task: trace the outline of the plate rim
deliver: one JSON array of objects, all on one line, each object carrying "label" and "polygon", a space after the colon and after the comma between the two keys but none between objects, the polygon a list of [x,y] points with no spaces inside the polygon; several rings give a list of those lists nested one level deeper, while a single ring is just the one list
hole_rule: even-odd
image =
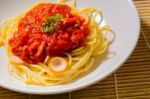
[{"label": "plate rim", "polygon": [[5,84],[0,83],[0,87],[2,87],[13,91],[29,94],[45,95],[56,94],[57,94],[69,92],[81,89],[87,87],[96,83],[97,83],[97,82],[102,80],[110,75],[123,65],[131,55],[136,47],[138,41],[140,36],[140,32],[141,28],[140,19],[137,9],[133,1],[132,0],[128,0],[129,5],[130,5],[132,10],[134,11],[136,16],[135,16],[138,21],[137,28],[137,38],[134,40],[137,40],[133,43],[135,43],[133,47],[132,46],[131,50],[125,59],[119,63],[118,62],[118,66],[113,68],[113,70],[108,73],[104,75],[99,76],[101,77],[96,77],[90,81],[83,84],[77,85],[74,87],[69,88],[57,91],[50,92],[46,91],[45,92],[43,91],[40,92],[39,89],[37,92],[32,90],[25,90],[20,88],[16,88]]}]

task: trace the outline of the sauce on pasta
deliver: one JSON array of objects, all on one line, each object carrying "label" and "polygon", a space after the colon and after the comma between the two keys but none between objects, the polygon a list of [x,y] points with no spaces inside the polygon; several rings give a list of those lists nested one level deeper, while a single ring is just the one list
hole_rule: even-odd
[{"label": "sauce on pasta", "polygon": [[87,72],[93,66],[94,62],[96,56],[102,56],[107,51],[110,41],[107,40],[106,37],[109,32],[113,33],[108,25],[100,26],[103,20],[103,16],[101,10],[91,7],[87,7],[80,9],[76,9],[76,0],[73,0],[73,4],[67,5],[64,3],[68,0],[58,0],[58,3],[45,2],[39,3],[33,6],[26,12],[24,12],[16,16],[11,19],[5,20],[0,29],[0,46],[4,45],[6,47],[8,58],[8,69],[11,75],[12,75],[21,81],[27,84],[30,84],[42,86],[50,86],[65,83],[73,80],[78,77],[83,73]]},{"label": "sauce on pasta", "polygon": [[[8,41],[12,49],[12,53],[17,56],[21,58],[24,61],[30,63],[36,63],[43,62],[47,55],[52,56],[61,56],[68,52],[72,51],[72,50],[81,46],[85,46],[85,38],[90,32],[90,30],[86,24],[84,24],[85,20],[82,16],[75,15],[71,14],[71,9],[69,6],[65,5],[57,4],[48,3],[44,4],[40,4],[35,7],[28,12],[26,14],[20,21],[18,27],[18,31],[15,31],[12,38]],[[49,27],[50,29],[52,26],[52,29],[48,31]],[[58,20],[58,21],[54,23],[53,21],[57,21],[55,20]],[[62,21],[61,19],[59,20],[57,19],[62,18]],[[49,21],[49,22],[46,21],[50,20]]]}]

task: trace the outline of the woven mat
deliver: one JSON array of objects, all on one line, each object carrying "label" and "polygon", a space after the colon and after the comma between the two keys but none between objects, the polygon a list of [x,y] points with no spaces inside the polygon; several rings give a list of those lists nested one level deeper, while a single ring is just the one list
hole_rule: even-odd
[{"label": "woven mat", "polygon": [[9,98],[16,99],[150,99],[150,0],[136,0],[134,1],[138,9],[140,15],[142,27],[141,34],[138,44],[134,52],[130,58],[128,60],[120,69],[110,76],[108,77],[104,80],[94,85],[84,89],[77,91],[69,93],[62,94],[56,95],[43,96],[35,95],[31,95],[14,92],[3,88],[0,88],[0,99],[11,99]]}]

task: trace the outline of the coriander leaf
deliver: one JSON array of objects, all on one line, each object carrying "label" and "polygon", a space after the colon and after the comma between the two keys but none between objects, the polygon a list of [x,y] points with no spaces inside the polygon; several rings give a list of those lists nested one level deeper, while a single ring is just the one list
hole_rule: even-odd
[{"label": "coriander leaf", "polygon": [[49,32],[50,31],[56,27],[54,25],[50,25],[52,26],[49,26],[48,30],[49,28]]},{"label": "coriander leaf", "polygon": [[44,28],[44,32],[47,32],[45,33],[49,32],[49,27],[47,26],[45,27]]},{"label": "coriander leaf", "polygon": [[49,16],[44,22],[44,32],[47,33],[54,29],[58,22],[60,21],[64,21],[64,19],[63,15],[62,15],[58,13],[57,14],[53,16]]}]

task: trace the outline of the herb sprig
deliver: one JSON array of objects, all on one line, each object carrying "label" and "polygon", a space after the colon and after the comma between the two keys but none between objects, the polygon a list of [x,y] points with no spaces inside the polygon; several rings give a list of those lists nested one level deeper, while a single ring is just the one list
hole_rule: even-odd
[{"label": "herb sprig", "polygon": [[45,20],[44,25],[44,32],[47,33],[48,33],[55,28],[55,27],[59,21],[64,21],[64,19],[63,15],[62,15],[58,13],[56,15],[52,16],[50,16]]}]

